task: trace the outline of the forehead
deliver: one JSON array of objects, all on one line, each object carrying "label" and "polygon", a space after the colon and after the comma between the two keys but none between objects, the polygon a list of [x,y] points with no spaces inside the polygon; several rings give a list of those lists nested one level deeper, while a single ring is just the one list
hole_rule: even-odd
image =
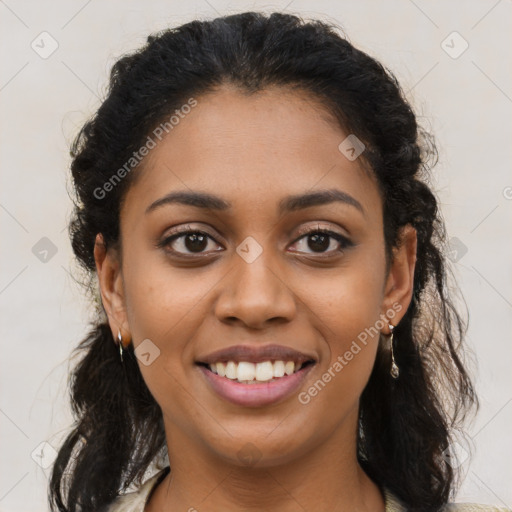
[{"label": "forehead", "polygon": [[179,121],[159,139],[153,135],[155,144],[139,168],[135,170],[136,179],[127,194],[125,202],[131,212],[145,210],[149,204],[173,190],[190,190],[207,192],[224,197],[236,207],[260,211],[279,201],[281,197],[322,189],[336,188],[356,197],[366,210],[375,210],[375,205],[380,205],[380,199],[373,175],[363,168],[362,159],[350,160],[340,151],[339,146],[348,136],[323,104],[313,96],[305,92],[277,87],[249,95],[231,87],[223,87],[217,91],[196,97],[197,105],[180,116]]}]

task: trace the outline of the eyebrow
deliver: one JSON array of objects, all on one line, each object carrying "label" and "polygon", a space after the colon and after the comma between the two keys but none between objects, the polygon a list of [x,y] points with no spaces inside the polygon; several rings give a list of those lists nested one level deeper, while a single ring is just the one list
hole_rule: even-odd
[{"label": "eyebrow", "polygon": [[[327,189],[308,193],[288,196],[282,199],[279,203],[279,215],[307,208],[339,202],[353,206],[357,209],[364,215],[366,215],[365,211],[360,202],[347,193],[337,189]],[[217,196],[207,193],[202,192],[180,191],[176,191],[168,194],[149,205],[145,213],[147,214],[165,205],[172,204],[182,204],[199,208],[220,211],[230,210],[233,207],[231,203]]]}]

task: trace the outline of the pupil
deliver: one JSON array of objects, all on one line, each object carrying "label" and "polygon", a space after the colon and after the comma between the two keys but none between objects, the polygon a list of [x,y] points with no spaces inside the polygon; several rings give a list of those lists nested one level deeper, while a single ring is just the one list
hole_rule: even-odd
[{"label": "pupil", "polygon": [[[191,234],[186,236],[185,241],[185,245],[187,249],[193,252],[194,251],[200,252],[205,249],[206,245],[206,236],[201,234]],[[191,244],[188,242],[192,240]]]},{"label": "pupil", "polygon": [[[329,246],[329,235],[319,233],[317,234],[310,235],[310,240],[313,240],[313,246],[311,243],[307,243],[310,249],[315,250],[315,245],[317,249],[319,246],[320,248],[326,250]],[[322,251],[317,251],[320,252]]]}]

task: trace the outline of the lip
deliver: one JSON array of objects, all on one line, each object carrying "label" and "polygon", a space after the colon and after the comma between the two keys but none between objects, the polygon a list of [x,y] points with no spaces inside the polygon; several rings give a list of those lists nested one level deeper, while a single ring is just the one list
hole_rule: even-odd
[{"label": "lip", "polygon": [[205,377],[210,386],[219,396],[232,403],[240,406],[251,407],[259,407],[272,404],[285,399],[297,390],[301,385],[309,372],[316,364],[309,364],[292,374],[281,377],[274,381],[267,382],[263,382],[259,384],[246,384],[240,383],[236,380],[232,380],[214,373],[204,366],[198,365],[199,369]]},{"label": "lip", "polygon": [[218,350],[197,359],[196,363],[204,364],[208,365],[213,363],[233,361],[237,362],[244,361],[255,363],[267,361],[293,361],[297,364],[301,364],[311,360],[317,362],[316,357],[298,351],[292,348],[281,345],[272,344],[263,346],[238,345]]}]

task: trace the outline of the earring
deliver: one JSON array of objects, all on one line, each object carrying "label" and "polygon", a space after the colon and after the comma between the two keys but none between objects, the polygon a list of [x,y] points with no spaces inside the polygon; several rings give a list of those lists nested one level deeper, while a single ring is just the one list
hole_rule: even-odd
[{"label": "earring", "polygon": [[394,326],[390,323],[389,322],[390,336],[391,357],[392,363],[390,373],[393,378],[396,379],[399,377],[399,369],[396,363],[394,358],[393,343],[393,333],[395,326]]},{"label": "earring", "polygon": [[118,340],[119,350],[121,362],[123,362],[123,351],[122,336],[120,330],[118,330],[118,337],[117,335]]}]

